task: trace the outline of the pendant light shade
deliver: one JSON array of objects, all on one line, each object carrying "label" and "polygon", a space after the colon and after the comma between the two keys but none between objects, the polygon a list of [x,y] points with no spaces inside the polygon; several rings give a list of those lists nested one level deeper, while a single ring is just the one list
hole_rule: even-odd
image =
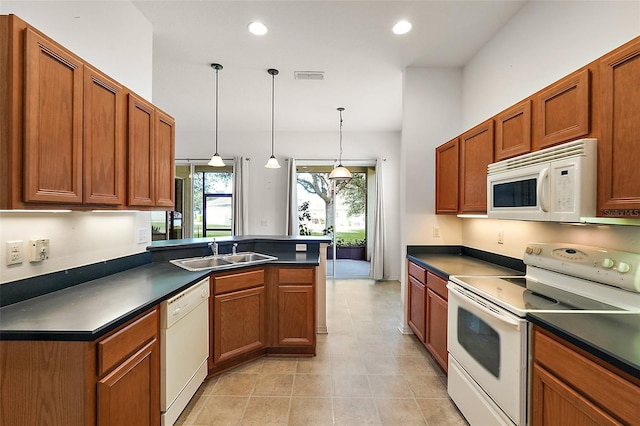
[{"label": "pendant light shade", "polygon": [[279,168],[281,167],[277,159],[274,154],[274,96],[275,76],[279,74],[279,71],[276,69],[268,69],[267,71],[272,77],[272,89],[271,98],[272,102],[271,109],[271,155],[270,157],[265,165],[266,168]]},{"label": "pendant light shade", "polygon": [[218,153],[218,76],[219,70],[223,69],[222,65],[215,63],[211,64],[211,66],[216,72],[215,83],[215,139],[215,152],[208,165],[216,167],[224,167],[225,165],[222,159]]},{"label": "pendant light shade", "polygon": [[336,109],[339,113],[340,118],[339,125],[339,143],[340,149],[338,166],[333,169],[329,175],[329,179],[334,180],[348,180],[352,178],[352,174],[347,168],[343,166],[341,162],[342,152],[342,128],[343,124],[342,113],[346,108],[340,107]]}]

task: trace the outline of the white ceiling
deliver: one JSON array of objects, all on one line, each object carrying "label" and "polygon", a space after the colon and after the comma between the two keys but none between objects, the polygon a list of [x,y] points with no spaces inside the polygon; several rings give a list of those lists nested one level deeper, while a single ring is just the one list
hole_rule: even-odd
[{"label": "white ceiling", "polygon": [[[177,1],[133,0],[134,4],[153,25],[154,33],[153,102],[174,116],[177,120],[179,133],[192,135],[209,134],[213,131],[215,73],[209,64],[216,62],[225,66],[219,75],[219,132],[268,131],[271,125],[271,76],[266,72],[269,67],[281,71],[275,79],[275,131],[298,131],[302,132],[335,131],[338,126],[337,107],[344,106],[344,131],[400,131],[402,119],[402,71],[407,66],[460,67],[467,63],[486,42],[524,5],[524,1],[499,0],[437,1],[312,1],[299,0],[281,1]],[[413,31],[403,36],[394,35],[390,28],[398,19],[409,19],[413,24]],[[325,71],[325,81],[294,80],[294,71]],[[264,36],[254,36],[247,31],[247,25],[255,19],[265,23],[270,31]]]}]

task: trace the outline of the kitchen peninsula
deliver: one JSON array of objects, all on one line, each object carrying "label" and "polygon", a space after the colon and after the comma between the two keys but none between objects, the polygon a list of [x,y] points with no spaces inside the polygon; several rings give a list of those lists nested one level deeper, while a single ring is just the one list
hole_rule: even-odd
[{"label": "kitchen peninsula", "polygon": [[[285,291],[295,287],[305,287],[307,298],[312,304],[304,320],[314,326],[304,348],[292,343],[290,353],[313,355],[315,350],[315,331],[326,331],[324,296],[325,259],[320,248],[329,241],[322,237],[245,236],[216,238],[220,253],[231,252],[233,244],[238,244],[239,251],[261,252],[279,258],[269,263],[213,273],[209,270],[196,272],[185,270],[170,263],[170,259],[210,255],[210,238],[156,242],[132,259],[117,259],[101,267],[110,274],[95,277],[101,265],[91,265],[3,285],[0,332],[0,373],[3,378],[0,388],[0,424],[95,424],[97,420],[113,418],[108,401],[139,399],[135,403],[148,408],[149,424],[156,424],[160,414],[159,387],[160,362],[159,347],[160,303],[203,279],[209,278],[215,296],[215,278],[259,270],[264,279],[267,320],[264,324],[266,335],[264,346],[238,357],[236,364],[269,353],[288,354],[287,343],[277,340],[277,315],[292,313],[290,305],[284,308],[277,302],[300,300]],[[217,366],[209,353],[209,374],[216,374],[235,365],[232,358]],[[131,383],[124,379],[130,371],[142,375]],[[312,282],[296,284],[294,280],[301,276],[313,278]],[[112,375],[122,367],[130,365],[117,380]],[[129,388],[134,381],[137,386],[148,386],[144,392]],[[18,291],[38,287],[43,294]],[[59,287],[49,292],[41,282],[49,282],[49,289]],[[77,282],[83,277],[92,277],[84,282]],[[215,327],[210,327],[212,341]],[[215,320],[215,315],[210,311],[209,318]],[[296,320],[289,318],[288,327]]]}]

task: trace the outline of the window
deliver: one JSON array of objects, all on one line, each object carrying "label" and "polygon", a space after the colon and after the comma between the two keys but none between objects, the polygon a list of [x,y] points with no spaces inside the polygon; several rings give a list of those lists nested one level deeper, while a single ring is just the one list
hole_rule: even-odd
[{"label": "window", "polygon": [[194,218],[193,237],[199,237],[232,236],[233,204],[232,199],[233,175],[231,171],[227,171],[222,168],[213,168],[209,166],[196,166],[193,176],[193,210]]},{"label": "window", "polygon": [[347,182],[331,182],[328,178],[331,167],[300,166],[297,172],[298,191],[297,189],[300,230],[301,235],[336,235],[338,246],[353,246],[362,245],[366,238],[367,210],[367,169],[362,167],[350,167],[353,178]]},{"label": "window", "polygon": [[153,239],[174,239],[225,236],[233,235],[233,167],[229,165],[221,168],[187,162],[176,165],[175,196],[175,206],[173,211],[167,212],[155,211],[151,213]]}]

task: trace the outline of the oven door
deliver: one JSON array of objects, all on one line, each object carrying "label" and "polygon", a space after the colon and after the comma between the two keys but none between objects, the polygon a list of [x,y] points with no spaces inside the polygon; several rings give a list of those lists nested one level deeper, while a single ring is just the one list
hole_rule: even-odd
[{"label": "oven door", "polygon": [[[493,402],[516,424],[526,424],[527,375],[527,338],[528,328],[525,320],[481,298],[472,292],[454,283],[448,282],[448,350],[450,354],[470,377]],[[455,401],[459,406],[466,401]]]}]

